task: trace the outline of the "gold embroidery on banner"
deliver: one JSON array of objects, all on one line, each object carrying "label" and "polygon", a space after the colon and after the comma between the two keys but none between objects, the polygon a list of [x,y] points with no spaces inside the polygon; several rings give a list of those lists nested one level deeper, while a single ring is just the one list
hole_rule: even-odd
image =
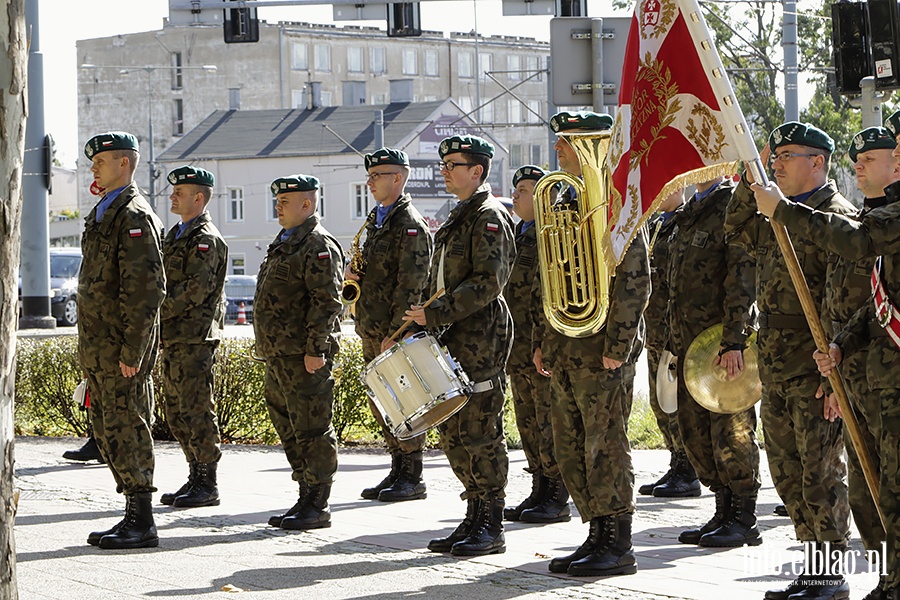
[{"label": "gold embroidery on banner", "polygon": [[[631,129],[632,146],[630,150],[629,165],[631,170],[635,169],[640,162],[645,161],[654,143],[659,139],[666,139],[661,134],[662,130],[673,124],[678,113],[682,109],[680,99],[676,97],[678,93],[678,85],[672,82],[671,72],[648,53],[638,67],[635,85],[635,91],[631,105],[632,112]],[[649,138],[640,139],[637,148],[634,145],[637,134],[654,114],[658,119],[658,123],[650,128]],[[652,89],[652,99],[648,97],[648,88],[638,85],[642,82],[648,82]]]},{"label": "gold embroidery on banner", "polygon": [[[685,128],[688,138],[703,155],[706,161],[723,159],[722,148],[726,145],[724,129],[710,109],[705,104],[696,103],[691,111],[691,115]],[[694,115],[700,118],[699,128],[694,119]]]},{"label": "gold embroidery on banner", "polygon": [[640,32],[642,39],[657,38],[667,33],[675,18],[676,12],[676,8],[673,0],[645,0],[640,11]]}]

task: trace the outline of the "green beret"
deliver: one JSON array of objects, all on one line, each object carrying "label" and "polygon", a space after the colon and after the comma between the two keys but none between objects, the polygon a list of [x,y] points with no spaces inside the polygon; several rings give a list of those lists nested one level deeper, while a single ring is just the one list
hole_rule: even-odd
[{"label": "green beret", "polygon": [[87,158],[92,160],[93,156],[101,152],[115,150],[133,150],[139,152],[139,145],[136,137],[130,133],[117,131],[115,132],[108,132],[96,135],[87,142],[84,148],[84,153]]},{"label": "green beret", "polygon": [[512,182],[514,187],[522,180],[531,180],[538,181],[547,173],[541,168],[534,165],[525,165],[516,170],[513,176]]},{"label": "green beret", "polygon": [[769,136],[769,149],[774,153],[779,146],[793,144],[816,148],[832,153],[836,147],[832,138],[822,130],[810,124],[797,122],[787,122],[774,129]]},{"label": "green beret", "polygon": [[885,128],[889,130],[893,136],[897,136],[900,131],[900,109],[892,114],[886,119],[885,124]]},{"label": "green beret", "polygon": [[613,124],[613,117],[607,114],[602,114],[588,111],[570,112],[562,111],[550,118],[550,126],[553,132],[558,133],[573,130],[601,131],[610,129]]},{"label": "green beret", "polygon": [[893,134],[885,128],[881,127],[870,127],[858,133],[854,136],[848,149],[848,153],[852,161],[856,162],[859,153],[866,152],[877,149],[888,149],[893,150],[897,145]]},{"label": "green beret", "polygon": [[382,165],[394,165],[409,166],[409,160],[407,154],[400,150],[389,148],[381,148],[372,153],[366,154],[364,158],[366,171],[375,166]]},{"label": "green beret", "polygon": [[476,136],[462,135],[464,136],[454,136],[446,138],[440,143],[439,150],[440,157],[443,158],[448,154],[456,153],[479,154],[492,158],[494,154],[494,146],[486,140]]},{"label": "green beret", "polygon": [[279,178],[273,181],[270,186],[272,192],[275,196],[280,193],[312,191],[319,189],[319,181],[316,177],[300,174],[285,177]]},{"label": "green beret", "polygon": [[210,172],[204,169],[191,166],[183,166],[170,171],[167,178],[169,183],[173,185],[182,184],[193,184],[214,187],[215,181],[214,175]]}]

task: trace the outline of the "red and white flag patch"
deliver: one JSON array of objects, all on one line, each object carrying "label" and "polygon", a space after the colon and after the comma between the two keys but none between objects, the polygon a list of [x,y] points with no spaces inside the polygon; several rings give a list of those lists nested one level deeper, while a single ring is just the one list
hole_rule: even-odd
[{"label": "red and white flag patch", "polygon": [[407,236],[417,236],[418,234],[418,230],[414,228],[408,228],[406,232]]},{"label": "red and white flag patch", "polygon": [[490,222],[486,224],[486,230],[491,232],[495,232],[499,231],[499,224]]},{"label": "red and white flag patch", "polygon": [[135,228],[137,229],[133,229],[129,230],[129,234],[131,238],[143,237],[142,236],[142,230],[139,228]]},{"label": "red and white flag patch", "polygon": [[318,253],[317,257],[319,260],[328,259],[330,256],[329,252],[325,251]]},{"label": "red and white flag patch", "polygon": [[198,250],[204,252],[208,251],[209,249],[209,244],[201,243],[199,244],[198,245]]}]

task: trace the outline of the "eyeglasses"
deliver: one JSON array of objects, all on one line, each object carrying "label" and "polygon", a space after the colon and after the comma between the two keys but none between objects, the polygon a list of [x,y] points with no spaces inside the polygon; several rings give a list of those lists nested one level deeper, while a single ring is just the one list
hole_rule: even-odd
[{"label": "eyeglasses", "polygon": [[773,165],[776,160],[785,163],[796,157],[808,157],[821,156],[821,154],[811,153],[796,153],[785,151],[775,154],[770,157],[769,164]]},{"label": "eyeglasses", "polygon": [[380,173],[378,172],[368,173],[366,180],[368,182],[373,182],[377,180],[380,176],[387,175],[391,175],[400,174],[397,172],[388,172]]},{"label": "eyeglasses", "polygon": [[465,166],[470,167],[477,166],[477,163],[459,162],[455,162],[449,161],[445,162],[441,160],[438,164],[440,170],[445,170],[449,172],[453,171],[455,167],[461,166]]}]

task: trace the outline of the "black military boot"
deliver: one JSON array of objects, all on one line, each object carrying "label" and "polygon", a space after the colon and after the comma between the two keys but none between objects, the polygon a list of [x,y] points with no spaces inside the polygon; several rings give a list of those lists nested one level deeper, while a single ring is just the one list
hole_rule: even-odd
[{"label": "black military boot", "polygon": [[637,572],[637,565],[632,545],[632,514],[623,514],[604,517],[599,543],[592,553],[585,557],[570,564],[566,573],[573,576],[606,576],[628,574],[633,574]]},{"label": "black military boot", "polygon": [[268,520],[268,524],[273,527],[280,527],[283,519],[287,517],[292,516],[298,512],[305,505],[310,489],[310,485],[304,481],[299,482],[299,494],[297,502],[283,514],[275,515],[271,516]]},{"label": "black military boot", "polygon": [[740,496],[732,494],[731,508],[727,518],[718,529],[702,536],[698,542],[701,547],[741,547],[745,545],[754,546],[762,544],[762,539],[758,528],[755,514],[757,495]]},{"label": "black military boot", "polygon": [[98,546],[101,538],[107,535],[114,534],[125,522],[124,518],[110,528],[106,530],[91,532],[88,537],[87,540],[88,543],[93,546]]},{"label": "black military boot", "polygon": [[83,445],[82,447],[77,450],[70,450],[63,453],[62,457],[69,460],[84,461],[96,460],[101,463],[105,463],[96,441],[96,440],[92,434]]},{"label": "black military boot", "polygon": [[849,585],[842,573],[832,573],[829,568],[830,565],[846,563],[842,559],[838,560],[834,557],[835,552],[846,554],[849,550],[849,545],[842,543],[833,543],[829,544],[816,541],[815,546],[821,554],[821,559],[816,561],[811,569],[812,577],[807,583],[805,588],[789,596],[789,600],[847,600],[849,596]]},{"label": "black military boot", "polygon": [[196,471],[194,483],[187,492],[182,495],[177,496],[174,501],[173,506],[180,508],[200,507],[209,506],[217,506],[220,504],[219,493],[217,487],[217,463],[198,463],[196,467]]},{"label": "black military boot", "polygon": [[189,473],[188,480],[176,491],[172,493],[163,493],[160,498],[160,503],[164,505],[173,505],[175,498],[184,494],[185,494],[193,487],[197,477],[197,467],[198,463],[195,461],[189,461]]},{"label": "black military boot", "polygon": [[[791,596],[799,593],[806,589],[816,577],[812,573],[816,572],[810,568],[814,565],[810,564],[809,556],[807,556],[807,560],[802,573],[785,587],[766,591],[764,597],[765,600],[787,600]],[[803,544],[814,549],[816,542],[807,542]]]},{"label": "black military boot", "polygon": [[695,471],[693,467],[690,463],[685,452],[678,452],[676,455],[676,462],[674,471],[671,477],[664,483],[654,487],[652,493],[654,497],[674,498],[693,497],[697,497],[701,495],[701,487]]},{"label": "black military boot", "polygon": [[401,461],[402,454],[396,452],[391,454],[392,460],[392,464],[389,474],[379,483],[373,487],[365,488],[361,494],[361,498],[373,500],[377,499],[381,491],[391,486],[398,477]]},{"label": "black military boot", "polygon": [[698,544],[702,536],[712,532],[722,526],[729,517],[732,506],[732,494],[730,489],[726,487],[722,487],[714,490],[716,506],[715,512],[712,518],[705,524],[698,529],[686,530],[681,533],[678,538],[679,542],[686,544]]},{"label": "black military boot", "polygon": [[467,502],[467,509],[466,514],[463,520],[449,536],[442,538],[436,538],[431,540],[427,546],[428,550],[435,552],[450,552],[454,544],[465,539],[471,530],[480,511],[482,500],[469,498]]},{"label": "black military boot", "polygon": [[783,517],[789,517],[789,514],[784,504],[777,504],[773,510],[773,514]]},{"label": "black military boot", "polygon": [[533,508],[539,504],[541,499],[546,492],[547,486],[550,480],[540,472],[534,472],[532,475],[532,488],[530,494],[515,507],[509,507],[504,509],[504,519],[508,521],[519,521],[521,513],[525,510]]},{"label": "black military boot", "polygon": [[420,451],[401,455],[397,477],[390,486],[381,490],[377,497],[380,502],[392,502],[422,499],[427,498],[427,489],[422,477],[423,469],[423,453]]},{"label": "black military boot", "polygon": [[549,563],[549,571],[555,573],[566,573],[571,563],[582,559],[588,556],[598,547],[603,524],[605,521],[606,517],[596,517],[590,520],[588,536],[584,543],[571,554],[565,556],[554,558]]},{"label": "black military boot", "polygon": [[503,518],[504,498],[490,498],[481,501],[479,515],[477,515],[470,531],[466,538],[452,545],[451,552],[454,556],[483,556],[483,555],[504,553],[506,549],[502,522]]},{"label": "black military boot", "polygon": [[568,501],[569,494],[561,478],[549,479],[545,496],[537,506],[523,511],[520,516],[521,522],[534,523],[549,523],[568,522],[571,518],[571,512]]},{"label": "black military boot", "polygon": [[289,530],[304,530],[331,527],[331,514],[327,499],[330,497],[331,483],[311,485],[304,504],[294,514],[286,516],[281,520],[280,527]]},{"label": "black military boot", "polygon": [[668,471],[665,473],[655,482],[641,485],[638,489],[639,494],[644,495],[653,495],[653,491],[655,487],[665,484],[674,473],[677,453],[671,451],[670,456],[670,463]]},{"label": "black military boot", "polygon": [[124,520],[115,532],[103,536],[99,539],[98,546],[102,549],[130,549],[156,547],[160,544],[152,512],[152,496],[149,492],[126,495],[126,512]]},{"label": "black military boot", "polygon": [[886,580],[886,576],[880,576],[878,583],[875,588],[866,595],[862,600],[889,600],[888,592],[885,590]]}]

